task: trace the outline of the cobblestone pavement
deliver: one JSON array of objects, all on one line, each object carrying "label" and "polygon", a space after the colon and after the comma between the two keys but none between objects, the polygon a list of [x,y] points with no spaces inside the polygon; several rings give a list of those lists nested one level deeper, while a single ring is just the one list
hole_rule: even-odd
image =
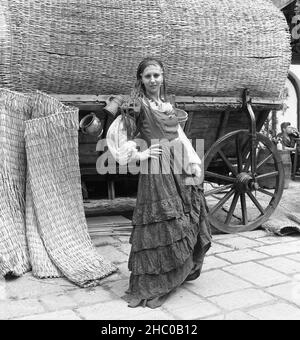
[{"label": "cobblestone pavement", "polygon": [[[130,309],[122,298],[128,286],[129,273],[127,267],[127,260],[130,248],[127,237],[105,237],[94,239],[99,253],[119,266],[119,272],[103,280],[102,285],[95,288],[81,289],[63,279],[41,280],[36,279],[29,273],[20,278],[8,281],[0,280],[0,319],[36,320],[40,319],[77,320],[93,319],[100,320],[122,319],[133,320],[231,320],[300,319],[300,236],[277,237],[261,230],[234,235],[215,235],[213,245],[206,258],[203,274],[197,281],[186,283],[173,294],[161,308],[154,310],[143,308]],[[299,199],[300,183],[293,182],[285,194],[277,214],[282,213],[282,207],[299,211],[300,197]]]}]

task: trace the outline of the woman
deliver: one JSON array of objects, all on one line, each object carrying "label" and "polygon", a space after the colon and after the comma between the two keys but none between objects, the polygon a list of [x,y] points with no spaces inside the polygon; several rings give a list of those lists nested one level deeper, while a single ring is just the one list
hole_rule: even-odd
[{"label": "woman", "polygon": [[[164,68],[161,62],[153,58],[146,58],[138,67],[136,85],[130,97],[130,102],[122,107],[122,114],[113,122],[107,134],[108,146],[115,159],[121,164],[125,164],[135,161],[139,161],[143,168],[148,170],[140,174],[136,206],[133,218],[133,230],[130,240],[132,246],[129,258],[129,269],[131,273],[129,288],[129,307],[135,307],[140,305],[156,308],[162,305],[169,293],[173,291],[184,282],[196,279],[200,274],[205,254],[210,247],[211,237],[206,217],[205,202],[202,190],[195,179],[200,183],[201,175],[201,161],[180,126],[176,115],[176,111],[166,99],[166,90]],[[134,139],[137,135],[146,142],[148,148],[144,151],[138,151],[137,144]],[[182,146],[183,154],[178,153],[178,146]],[[182,172],[178,171],[180,164]]]}]

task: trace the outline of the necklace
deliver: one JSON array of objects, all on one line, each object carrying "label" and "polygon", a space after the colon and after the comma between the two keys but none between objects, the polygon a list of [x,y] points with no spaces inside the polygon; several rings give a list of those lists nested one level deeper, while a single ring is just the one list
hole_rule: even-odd
[{"label": "necklace", "polygon": [[162,109],[163,103],[161,100],[156,100],[152,98],[150,98],[150,101],[155,104],[158,109]]}]

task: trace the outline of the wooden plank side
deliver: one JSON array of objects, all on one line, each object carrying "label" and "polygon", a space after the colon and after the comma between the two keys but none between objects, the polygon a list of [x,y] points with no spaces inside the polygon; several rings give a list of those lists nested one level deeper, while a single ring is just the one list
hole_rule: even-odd
[{"label": "wooden plank side", "polygon": [[[177,103],[189,103],[194,104],[192,103],[215,104],[238,104],[242,105],[243,101],[242,98],[230,97],[203,97],[181,96],[177,96],[169,95]],[[86,102],[87,103],[106,103],[109,96],[105,95],[72,95],[64,94],[66,95],[54,94],[50,94],[54,97],[63,102],[74,103],[82,103]],[[252,104],[269,105],[278,105],[282,104],[282,100],[276,100],[273,98],[264,98],[252,97]],[[127,98],[129,96],[124,95],[124,98]]]},{"label": "wooden plank side", "polygon": [[94,164],[96,168],[96,163],[99,156],[99,154],[96,150],[96,144],[94,143],[87,143],[83,144],[80,144],[79,147],[79,158],[80,164]]}]

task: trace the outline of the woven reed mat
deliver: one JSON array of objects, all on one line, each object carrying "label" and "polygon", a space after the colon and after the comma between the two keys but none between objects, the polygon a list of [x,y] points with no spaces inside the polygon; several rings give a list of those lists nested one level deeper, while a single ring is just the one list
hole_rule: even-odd
[{"label": "woven reed mat", "polygon": [[101,279],[114,272],[116,268],[110,263],[99,256],[89,236],[83,207],[78,152],[78,109],[69,109],[41,118],[33,119],[26,122],[25,136],[29,178],[34,207],[40,234],[48,254],[55,266],[71,281],[82,287],[97,285]]},{"label": "woven reed mat", "polygon": [[[28,180],[26,186],[26,233],[29,249],[33,275],[39,278],[61,277],[63,275],[51,260],[47,252],[41,237],[38,223],[34,207],[30,183]],[[45,117],[50,114],[55,114],[64,110],[70,109],[53,98],[38,91],[31,95],[30,98],[31,118]],[[29,178],[29,174],[27,174],[27,178]]]},{"label": "woven reed mat", "polygon": [[300,214],[296,213],[286,213],[280,215],[282,216],[278,216],[270,218],[267,222],[263,224],[262,228],[279,236],[285,236],[297,233],[300,233]]},{"label": "woven reed mat", "polygon": [[[1,159],[0,168],[0,277],[9,274],[20,276],[31,269],[34,275],[40,278],[65,276],[71,281],[80,286],[85,287],[97,285],[101,279],[116,271],[115,267],[98,254],[90,238],[85,218],[82,199],[78,152],[78,109],[65,106],[55,99],[40,92],[28,94],[21,94],[4,89],[0,89],[0,155]],[[27,151],[27,168],[26,165],[26,149]]]},{"label": "woven reed mat", "polygon": [[30,255],[30,260],[32,267],[32,272],[35,277],[40,278],[50,278],[59,277],[63,276],[55,265],[50,258],[47,252],[42,239],[40,235],[40,230],[38,224],[37,218],[35,213],[32,195],[31,188],[28,180],[26,187],[26,233],[28,244],[29,251]]},{"label": "woven reed mat", "polygon": [[38,89],[48,93],[66,94],[127,94],[133,86],[137,66],[144,57],[150,55],[160,58],[166,64],[166,73],[169,93],[181,96],[222,96],[241,97],[244,88],[249,88],[252,96],[278,98],[285,84],[291,59],[290,36],[284,14],[269,0],[128,0],[63,0],[57,1],[35,0],[1,0],[0,8],[0,85],[19,91],[25,91]]},{"label": "woven reed mat", "polygon": [[30,264],[24,225],[24,201],[26,174],[26,162],[24,136],[25,124],[25,120],[29,118],[29,110],[28,99],[25,95],[14,93],[0,88],[0,276],[4,276],[8,274],[19,276],[30,270]]},{"label": "woven reed mat", "polygon": [[[29,249],[33,275],[39,278],[59,277],[63,275],[54,264],[50,258],[46,250],[40,235],[38,223],[34,208],[31,189],[29,181],[27,181],[26,190],[26,233]],[[38,91],[30,95],[30,100],[29,100],[31,112],[31,119],[33,119],[63,112],[74,109],[64,105],[52,97],[39,91]],[[28,174],[26,178],[29,178]]]}]

